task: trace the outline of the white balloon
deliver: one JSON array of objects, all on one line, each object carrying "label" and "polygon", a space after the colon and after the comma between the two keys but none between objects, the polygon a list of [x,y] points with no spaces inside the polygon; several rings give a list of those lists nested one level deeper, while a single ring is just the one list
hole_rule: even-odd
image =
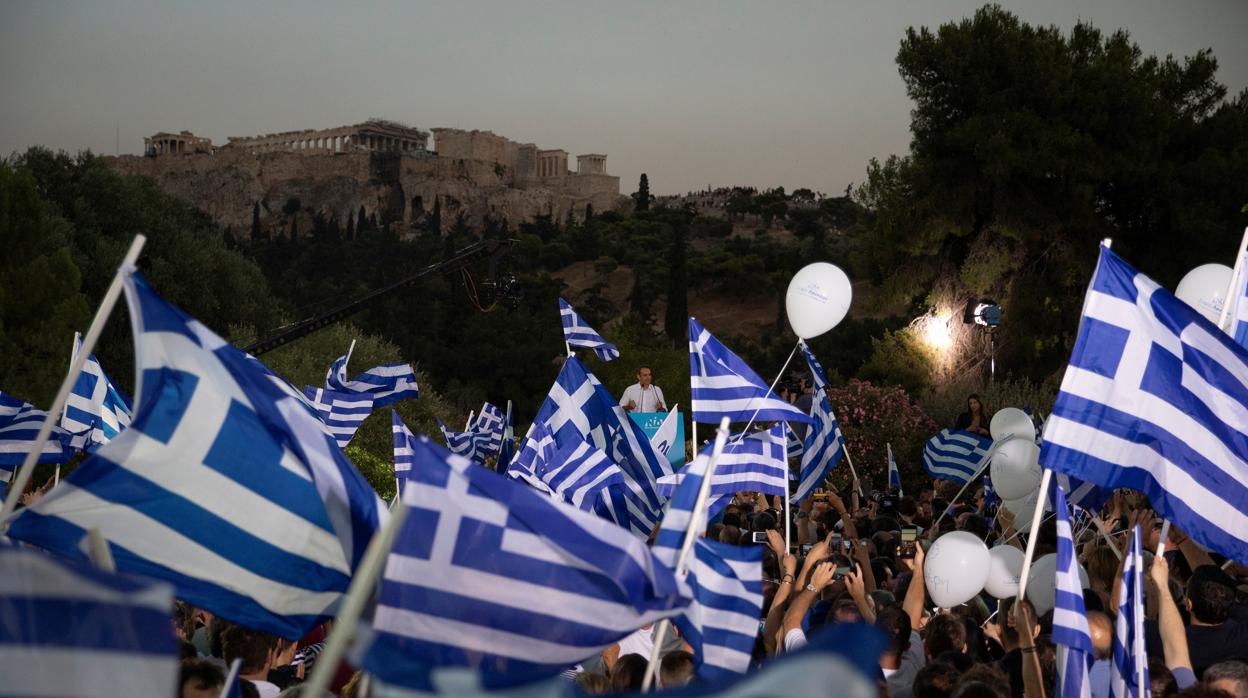
[{"label": "white balloon", "polygon": [[797,336],[803,339],[810,339],[831,330],[845,317],[852,301],[852,288],[846,274],[837,266],[824,262],[817,262],[805,266],[794,275],[788,287],[786,295],[786,311],[790,325]]},{"label": "white balloon", "polygon": [[990,561],[988,577],[983,588],[996,599],[1004,599],[1016,596],[1019,588],[1019,578],[1024,557],[1023,551],[1010,545],[999,545],[989,550]]},{"label": "white balloon", "polygon": [[1030,531],[1038,495],[1038,489],[1022,498],[1004,501],[1003,505],[1014,517],[1014,529],[1019,532],[1026,533]]},{"label": "white balloon", "polygon": [[1198,311],[1205,317],[1214,323],[1218,323],[1225,301],[1226,292],[1230,284],[1233,270],[1225,265],[1213,263],[1199,266],[1191,270],[1183,277],[1175,291],[1176,296]]},{"label": "white balloon", "polygon": [[[1055,604],[1056,569],[1057,559],[1056,554],[1048,554],[1033,561],[1028,577],[1026,588],[1026,597],[1033,605],[1036,611],[1037,618],[1052,610]],[[1089,588],[1089,577],[1083,566],[1079,565],[1078,569],[1081,582],[1081,588]]]},{"label": "white balloon", "polygon": [[1033,441],[1021,438],[1014,438],[1000,445],[993,457],[990,468],[992,483],[994,489],[1003,500],[1012,500],[1024,497],[1037,489],[1042,475],[1038,462],[1040,450]]},{"label": "white balloon", "polygon": [[966,602],[975,597],[983,589],[989,573],[989,552],[983,541],[969,532],[955,531],[943,535],[934,542],[924,558],[924,573],[926,588],[933,602],[940,608],[950,608]]},{"label": "white balloon", "polygon": [[994,414],[990,422],[990,432],[994,441],[1002,440],[1009,434],[1021,439],[1035,442],[1035,426],[1031,419],[1023,410],[1012,407],[1007,407],[999,410]]}]

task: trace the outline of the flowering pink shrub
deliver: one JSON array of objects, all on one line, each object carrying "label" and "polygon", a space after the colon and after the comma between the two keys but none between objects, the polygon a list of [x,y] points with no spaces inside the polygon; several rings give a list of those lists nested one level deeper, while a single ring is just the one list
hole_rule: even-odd
[{"label": "flowering pink shrub", "polygon": [[[874,487],[883,489],[887,483],[887,444],[891,443],[903,482],[903,487],[912,493],[919,482],[929,479],[923,469],[921,457],[924,444],[939,431],[939,427],[904,389],[896,386],[882,387],[867,381],[853,379],[843,386],[828,388],[829,399],[842,431],[848,451],[860,478]],[[851,477],[848,465],[843,462],[834,472],[834,480],[838,485],[848,483]]]}]

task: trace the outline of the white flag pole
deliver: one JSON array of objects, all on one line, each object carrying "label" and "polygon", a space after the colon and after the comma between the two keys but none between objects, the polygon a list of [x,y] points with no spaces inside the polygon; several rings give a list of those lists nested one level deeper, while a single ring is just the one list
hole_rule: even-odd
[{"label": "white flag pole", "polygon": [[48,411],[34,443],[10,485],[8,495],[0,509],[0,520],[14,511],[21,495],[28,485],[38,458],[49,438],[54,425],[66,404],[68,396],[79,376],[87,358],[93,350],[112,310],[121,294],[123,276],[135,263],[146,241],[145,235],[136,235],[111,282],[83,340],[82,346],[71,363],[70,368],[63,381],[53,404]]},{"label": "white flag pole", "polygon": [[[1239,282],[1245,272],[1243,268],[1243,261],[1245,253],[1248,249],[1248,227],[1246,227],[1242,236],[1236,257],[1229,286],[1224,296],[1218,326],[1225,331],[1233,335],[1232,327],[1235,319],[1227,317],[1233,304],[1233,295],[1240,284]],[[1227,324],[1228,318],[1232,320],[1231,328]]]},{"label": "white flag pole", "polygon": [[116,565],[107,542],[101,530],[97,527],[93,527],[87,530],[86,539],[88,550],[88,557],[97,568],[103,571],[111,573],[116,572]]},{"label": "white flag pole", "polygon": [[953,507],[971,484],[980,477],[990,464],[992,458],[1001,445],[1017,436],[1008,433],[1004,438],[994,441],[977,466],[975,472],[967,481],[954,497],[948,504],[946,508],[932,525],[934,530],[944,517],[947,512]]},{"label": "white flag pole", "polygon": [[1039,529],[1049,486],[1052,478],[1052,470],[1044,468],[1033,513],[1032,523],[1025,551],[1025,555],[1019,577],[1019,585],[1018,602],[1024,601],[1028,577],[1037,542],[1039,538]]},{"label": "white flag pole", "polygon": [[228,698],[230,693],[231,687],[237,682],[241,667],[241,658],[236,658],[231,664],[225,682],[219,695],[219,698]]},{"label": "white flag pole", "polygon": [[[676,561],[675,572],[678,579],[683,579],[687,574],[687,559],[698,537],[705,528],[704,513],[709,500],[710,487],[716,462],[722,453],[729,434],[729,420],[725,416],[721,421],[701,485],[690,518],[682,546]],[[651,689],[660,659],[659,655],[670,623],[670,619],[664,618],[657,627],[649,662],[643,678],[642,692],[647,692]]]},{"label": "white flag pole", "polygon": [[336,619],[323,650],[318,656],[311,675],[306,684],[303,695],[318,696],[323,694],[337,670],[340,662],[355,634],[362,613],[376,586],[376,582],[384,567],[391,549],[408,512],[407,507],[400,496],[384,527],[375,533],[340,605]]},{"label": "white flag pole", "polygon": [[[774,394],[774,389],[783,375],[800,345],[800,341],[799,344],[795,344],[793,349],[768,389],[768,392],[764,395],[764,399]],[[745,428],[740,434],[738,440],[745,437],[762,407],[760,404],[755,410]]]},{"label": "white flag pole", "polygon": [[475,416],[476,415],[475,410],[470,410],[470,411],[464,430],[466,432],[471,431],[472,423]]},{"label": "white flag pole", "polygon": [[[76,358],[81,335],[79,332],[75,331],[74,335],[73,344],[71,350],[71,366]],[[59,477],[61,470],[61,463],[55,464],[53,487],[59,486]],[[64,424],[67,415],[68,405],[67,400],[61,411],[60,423]]]}]

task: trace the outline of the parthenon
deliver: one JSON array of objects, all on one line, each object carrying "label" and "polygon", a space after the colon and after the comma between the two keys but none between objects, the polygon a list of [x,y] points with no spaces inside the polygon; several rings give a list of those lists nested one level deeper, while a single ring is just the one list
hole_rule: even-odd
[{"label": "parthenon", "polygon": [[225,147],[246,149],[253,152],[300,151],[346,152],[352,151],[389,152],[412,154],[426,153],[429,134],[425,131],[395,122],[378,119],[371,119],[359,124],[328,129],[294,131],[246,137],[230,137]]}]

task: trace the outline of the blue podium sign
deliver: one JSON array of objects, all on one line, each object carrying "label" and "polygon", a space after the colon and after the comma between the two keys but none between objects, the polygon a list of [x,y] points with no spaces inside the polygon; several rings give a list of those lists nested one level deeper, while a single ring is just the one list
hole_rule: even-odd
[{"label": "blue podium sign", "polygon": [[[656,444],[656,448],[667,456],[670,463],[677,467],[682,467],[685,463],[684,432],[683,417],[678,411],[675,416],[675,435],[665,435],[661,443]],[[668,417],[668,412],[630,412],[629,416],[646,434],[651,440],[658,433],[664,421]]]}]

